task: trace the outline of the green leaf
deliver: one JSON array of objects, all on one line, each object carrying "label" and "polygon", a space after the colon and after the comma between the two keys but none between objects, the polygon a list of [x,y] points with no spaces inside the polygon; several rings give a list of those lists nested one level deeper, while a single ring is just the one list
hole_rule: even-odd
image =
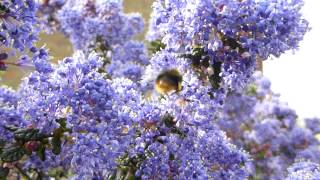
[{"label": "green leaf", "polygon": [[14,132],[19,129],[18,127],[11,125],[5,125],[4,128],[10,131]]},{"label": "green leaf", "polygon": [[265,153],[262,151],[261,151],[256,154],[256,158],[260,160],[265,159]]},{"label": "green leaf", "polygon": [[66,119],[65,118],[62,118],[55,120],[59,123],[60,127],[63,127],[61,128],[66,129],[67,125],[66,123]]},{"label": "green leaf", "polygon": [[110,174],[109,175],[107,179],[110,180],[116,180],[117,171],[114,172]]},{"label": "green leaf", "polygon": [[127,173],[129,170],[129,168],[125,166],[121,166],[123,167],[119,167],[117,170],[116,177],[115,179],[118,180],[125,180],[125,177]]},{"label": "green leaf", "polygon": [[175,158],[174,154],[170,153],[169,158],[171,161],[175,160]]},{"label": "green leaf", "polygon": [[249,84],[251,85],[248,85],[246,92],[247,95],[251,96],[255,96],[257,93],[257,86],[253,84]]},{"label": "green leaf", "polygon": [[52,140],[52,152],[57,155],[60,154],[61,150],[61,141],[60,136],[54,136]]},{"label": "green leaf", "polygon": [[136,180],[134,173],[135,172],[133,172],[129,169],[125,177],[125,180]]},{"label": "green leaf", "polygon": [[22,147],[18,146],[13,146],[15,147],[11,147],[4,149],[3,150],[1,154],[1,157],[2,161],[7,162],[14,162],[20,160],[26,153],[24,149]]},{"label": "green leaf", "polygon": [[41,133],[40,133],[38,129],[19,129],[14,132],[14,136],[16,140],[20,140],[25,142],[26,141],[37,141],[37,140],[41,141],[44,137],[45,136]]},{"label": "green leaf", "polygon": [[150,52],[154,54],[155,53],[159,51],[160,51],[165,48],[165,44],[162,43],[161,40],[154,40],[156,41],[152,41],[149,46],[150,46],[149,49]]},{"label": "green leaf", "polygon": [[38,157],[43,161],[45,161],[46,158],[45,153],[45,147],[42,143],[39,147],[38,151],[37,152]]},{"label": "green leaf", "polygon": [[1,149],[5,147],[6,141],[4,139],[0,139],[0,149]]},{"label": "green leaf", "polygon": [[8,177],[9,172],[9,168],[6,168],[0,167],[0,179],[6,179],[7,175]]},{"label": "green leaf", "polygon": [[222,63],[220,62],[216,62],[212,65],[213,71],[214,69],[214,74],[209,77],[209,80],[213,88],[214,89],[216,90],[220,88],[220,84],[222,79],[221,76],[220,77]]}]

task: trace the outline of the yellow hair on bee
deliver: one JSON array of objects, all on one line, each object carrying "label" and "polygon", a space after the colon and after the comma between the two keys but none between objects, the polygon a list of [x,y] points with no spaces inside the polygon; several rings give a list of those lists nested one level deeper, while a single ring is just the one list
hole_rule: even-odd
[{"label": "yellow hair on bee", "polygon": [[156,80],[155,88],[157,92],[163,95],[166,94],[173,92],[177,92],[182,90],[182,77],[178,71],[174,69],[173,70],[169,70],[165,71],[160,74],[159,75]]}]

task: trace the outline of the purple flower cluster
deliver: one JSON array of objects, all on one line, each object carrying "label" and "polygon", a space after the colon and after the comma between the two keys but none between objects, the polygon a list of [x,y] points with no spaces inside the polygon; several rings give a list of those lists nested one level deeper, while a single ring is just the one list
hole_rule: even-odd
[{"label": "purple flower cluster", "polygon": [[157,0],[153,5],[153,12],[148,37],[151,40],[159,39],[166,45],[166,49],[182,53],[189,52],[193,49],[200,46],[210,55],[211,59],[210,63],[213,65],[217,62],[222,62],[223,66],[221,75],[226,85],[234,89],[241,89],[251,76],[256,66],[255,60],[264,60],[272,55],[277,57],[286,51],[291,49],[296,50],[299,42],[308,29],[308,22],[302,18],[300,11],[303,4],[301,0],[290,1],[288,0],[274,1],[238,0],[220,0],[216,1],[204,0],[183,1],[173,0]]},{"label": "purple flower cluster", "polygon": [[37,32],[35,25],[37,22],[35,15],[37,8],[35,2],[32,0],[19,0],[13,1],[5,0],[0,3],[0,20],[1,26],[0,28],[1,46],[12,47],[21,51],[22,51],[26,48],[30,48],[33,44],[33,43],[37,38],[36,32]]},{"label": "purple flower cluster", "polygon": [[18,51],[23,52],[27,49],[31,48],[36,40],[38,39],[38,32],[39,30],[38,25],[38,21],[35,16],[36,14],[37,8],[36,4],[34,0],[4,0],[0,2],[0,46],[1,50],[0,55],[0,69],[5,69],[6,67],[4,61],[8,58],[10,53],[4,51],[5,48],[11,48]]},{"label": "purple flower cluster", "polygon": [[157,39],[161,38],[163,42],[169,49],[178,50],[182,48],[186,49],[201,45],[210,50],[215,51],[223,47],[224,42],[224,38],[232,38],[240,43],[242,47],[248,51],[251,55],[258,55],[264,59],[271,55],[278,56],[285,51],[291,49],[296,49],[299,42],[308,28],[308,24],[302,17],[300,11],[303,4],[301,0],[290,1],[286,0],[275,1],[268,1],[264,0],[260,1],[252,0],[229,1],[221,0],[216,1],[204,0],[183,1],[173,0],[158,0],[153,5],[153,11],[149,36],[151,40]]},{"label": "purple flower cluster", "polygon": [[307,120],[307,127],[301,127],[298,123],[295,111],[279,100],[279,96],[273,93],[270,88],[270,81],[259,73],[256,74],[254,82],[245,89],[244,92],[233,92],[228,95],[221,116],[218,120],[219,125],[227,134],[234,144],[245,149],[251,154],[254,159],[250,175],[251,177],[256,178],[282,179],[286,177],[286,169],[296,160],[309,160],[318,163],[320,162],[320,151],[319,147],[320,141],[316,138],[317,130],[315,125],[311,128],[310,123],[319,124],[318,119]]},{"label": "purple flower cluster", "polygon": [[[158,93],[151,93],[150,98],[142,107],[142,116],[140,122],[142,134],[136,141],[135,151],[129,153],[136,156],[143,155],[144,160],[136,174],[145,179],[161,179],[165,177],[168,179],[187,179],[191,177],[195,179],[208,179],[212,178],[223,179],[243,179],[247,176],[245,164],[248,162],[247,154],[238,150],[231,144],[227,140],[224,133],[215,125],[214,118],[216,114],[216,109],[221,106],[219,99],[223,99],[224,94],[212,92],[210,87],[200,80],[186,59],[177,57],[172,53],[164,51],[154,55],[146,69],[142,83],[143,89],[158,89]],[[170,91],[163,95],[154,83],[161,73],[170,71],[176,71],[182,76],[181,89],[176,89],[176,93]]]},{"label": "purple flower cluster", "polygon": [[[67,127],[72,129],[72,133],[65,134],[64,145],[64,149],[59,158],[55,158],[53,154],[47,153],[48,158],[44,163],[28,164],[28,168],[36,166],[41,169],[49,168],[43,165],[51,164],[49,167],[55,167],[57,163],[66,167],[70,167],[80,177],[104,177],[117,167],[116,159],[122,155],[126,150],[130,142],[130,138],[134,130],[133,122],[134,118],[131,107],[139,101],[139,94],[135,89],[135,85],[129,80],[116,80],[112,81],[104,79],[103,75],[97,72],[102,63],[101,59],[94,54],[87,56],[78,51],[73,57],[64,59],[57,67],[52,67],[53,71],[46,73],[39,71],[32,73],[25,81],[18,91],[21,95],[18,107],[19,110],[25,113],[27,120],[46,133],[50,133],[59,127],[58,119],[66,118]],[[36,159],[31,162],[37,162]]]},{"label": "purple flower cluster", "polygon": [[[50,65],[51,71],[43,71],[47,68],[40,68],[25,79],[19,90],[15,100],[11,100],[14,112],[20,113],[16,115],[20,124],[10,123],[21,127],[27,127],[25,122],[47,134],[54,133],[59,126],[59,119],[66,119],[66,126],[73,130],[63,134],[63,144],[61,154],[57,156],[50,151],[45,151],[46,159],[41,161],[34,153],[24,164],[24,170],[36,169],[46,172],[59,167],[72,172],[75,178],[105,178],[122,171],[122,167],[129,167],[134,176],[144,179],[167,177],[176,179],[192,177],[198,179],[209,178],[230,179],[244,179],[247,175],[245,166],[248,161],[248,155],[229,143],[225,135],[215,124],[213,120],[217,106],[208,94],[208,88],[202,87],[197,78],[192,72],[188,64],[178,63],[179,59],[166,52],[155,55],[149,68],[165,68],[166,66],[178,68],[185,79],[182,90],[177,94],[169,94],[163,99],[158,100],[157,97],[147,100],[143,100],[139,85],[126,78],[113,78],[112,81],[104,78],[98,71],[102,64],[101,59],[95,54],[85,55],[78,51],[73,57],[65,59],[56,66]],[[14,95],[12,91],[3,91],[3,104],[8,103],[8,96]],[[46,67],[46,61],[41,61]],[[1,129],[1,133],[6,131]]]},{"label": "purple flower cluster", "polygon": [[319,164],[314,163],[310,162],[298,162],[294,164],[288,169],[289,173],[288,177],[285,179],[290,180],[304,180],[306,179],[311,180],[315,180],[320,179],[320,168]]},{"label": "purple flower cluster", "polygon": [[19,101],[19,97],[18,93],[17,93],[11,89],[5,87],[1,87],[0,90],[0,119],[1,117],[0,126],[0,140],[10,140],[12,139],[12,135],[7,133],[4,127],[4,126],[8,125],[12,125],[21,126],[28,124],[27,123],[23,117],[22,112],[16,109],[17,106]]},{"label": "purple flower cluster", "polygon": [[40,21],[42,26],[40,26],[48,31],[46,32],[52,32],[56,31],[60,29],[60,24],[57,16],[58,12],[66,2],[68,0],[44,0],[36,2],[38,3],[38,12]]},{"label": "purple flower cluster", "polygon": [[143,69],[149,62],[147,51],[144,44],[142,42],[134,41],[129,41],[122,45],[118,45],[114,46],[113,51],[110,52],[111,56],[111,62],[106,68],[107,73],[111,76],[114,77],[125,77],[130,79],[136,82],[140,81],[143,73]]},{"label": "purple flower cluster", "polygon": [[[286,50],[296,49],[309,25],[301,16],[300,9],[303,4],[301,0],[260,1],[256,0],[157,0],[154,4],[149,34],[151,50],[153,54],[148,54],[145,43],[132,40],[143,28],[143,21],[139,14],[124,14],[121,0],[98,0],[70,1],[66,0],[42,1],[39,5],[39,13],[45,26],[61,31],[69,37],[76,51],[72,57],[66,57],[57,64],[51,64],[47,49],[32,47],[33,33],[38,21],[35,16],[36,6],[32,0],[0,1],[1,35],[4,43],[13,43],[13,47],[23,51],[26,46],[31,50],[32,56],[25,55],[20,58],[21,63],[31,62],[35,69],[21,84],[17,91],[0,87],[0,179],[17,174],[18,179],[22,174],[27,179],[37,178],[110,179],[230,179],[241,180],[249,178],[256,179],[287,179],[319,178],[319,167],[315,163],[320,163],[320,141],[315,137],[320,131],[320,121],[316,118],[305,120],[305,127],[298,125],[296,112],[283,103],[270,89],[271,83],[261,75],[253,75],[257,60],[266,59],[272,55],[277,57]],[[20,23],[15,26],[8,26],[9,20]],[[5,54],[0,54],[0,61],[6,59]],[[292,164],[298,161],[309,161],[305,163]]]},{"label": "purple flower cluster", "polygon": [[124,14],[122,7],[122,0],[99,0],[95,1],[91,0],[79,1],[67,1],[66,3],[59,12],[58,18],[60,22],[62,30],[70,39],[75,49],[82,49],[84,50],[97,41],[97,39],[101,39],[106,46],[110,47],[117,44],[123,44],[137,34],[142,32],[144,24],[140,14]]}]

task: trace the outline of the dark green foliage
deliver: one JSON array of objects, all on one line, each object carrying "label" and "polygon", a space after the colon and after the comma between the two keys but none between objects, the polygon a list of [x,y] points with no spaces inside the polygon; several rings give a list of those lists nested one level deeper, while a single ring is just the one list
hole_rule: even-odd
[{"label": "dark green foliage", "polygon": [[46,158],[45,153],[46,147],[42,144],[41,144],[38,149],[37,154],[39,158],[43,161],[45,161]]},{"label": "dark green foliage", "polygon": [[209,77],[209,80],[213,88],[214,89],[216,90],[220,88],[220,84],[222,80],[220,75],[221,71],[221,69],[222,63],[220,62],[216,62],[212,64],[212,69],[213,67],[214,74]]},{"label": "dark green foliage", "polygon": [[149,49],[148,47],[150,53],[153,54],[154,54],[160,51],[165,48],[165,44],[162,43],[161,40],[156,40],[151,42],[150,41],[149,47]]},{"label": "dark green foliage", "polygon": [[19,146],[11,146],[13,147],[4,148],[2,151],[0,156],[2,161],[5,162],[14,162],[19,160],[23,158],[22,157],[26,154],[26,150],[23,147]]},{"label": "dark green foliage", "polygon": [[33,129],[29,128],[31,129],[20,129],[15,131],[14,134],[14,138],[18,141],[22,141],[24,142],[29,141],[33,141],[42,140],[45,136],[41,133],[40,133],[38,129]]},{"label": "dark green foliage", "polygon": [[6,179],[7,175],[8,177],[9,172],[9,168],[0,167],[0,180],[5,179]]}]

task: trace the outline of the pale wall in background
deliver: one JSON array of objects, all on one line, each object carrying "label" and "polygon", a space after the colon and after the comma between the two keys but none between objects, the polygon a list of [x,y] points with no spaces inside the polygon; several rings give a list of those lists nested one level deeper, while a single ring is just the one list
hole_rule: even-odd
[{"label": "pale wall in background", "polygon": [[276,92],[281,94],[281,99],[287,102],[292,108],[296,109],[297,113],[302,117],[313,117],[317,116],[320,117],[320,44],[320,0],[305,0],[305,6],[303,9],[304,16],[310,23],[311,31],[307,33],[304,39],[300,44],[300,49],[294,55],[292,52],[288,52],[280,57],[280,59],[270,60],[264,62],[264,74],[269,77],[272,83],[272,89]]}]

